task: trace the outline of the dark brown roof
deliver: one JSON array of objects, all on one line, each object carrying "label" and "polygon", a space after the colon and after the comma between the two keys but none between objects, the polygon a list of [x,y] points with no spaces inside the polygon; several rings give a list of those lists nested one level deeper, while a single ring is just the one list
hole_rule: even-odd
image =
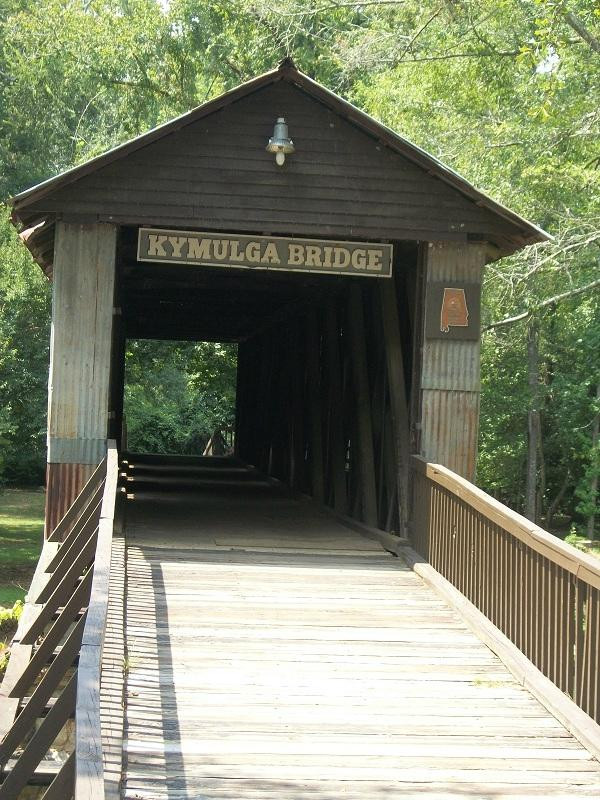
[{"label": "dark brown roof", "polygon": [[431,175],[447,184],[479,207],[487,210],[508,224],[509,233],[504,235],[500,250],[502,256],[531,243],[543,241],[551,238],[549,234],[480,191],[457,173],[423,150],[296,69],[291,60],[286,59],[279,68],[251,80],[187,113],[65,172],[43,182],[15,196],[10,202],[13,206],[13,222],[24,227],[22,237],[36,259],[46,271],[51,270],[54,234],[54,214],[41,215],[33,206],[63,188],[199,120],[269,85],[282,81],[295,85],[336,113]]}]

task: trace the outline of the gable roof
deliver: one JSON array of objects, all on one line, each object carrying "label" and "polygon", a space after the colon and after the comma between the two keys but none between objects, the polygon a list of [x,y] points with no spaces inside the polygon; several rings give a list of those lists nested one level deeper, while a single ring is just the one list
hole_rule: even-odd
[{"label": "gable roof", "polygon": [[102,154],[18,194],[9,201],[13,207],[12,221],[25,227],[21,236],[38,262],[46,270],[51,267],[53,254],[54,222],[53,215],[41,215],[39,211],[30,207],[62,189],[99,170],[212,114],[265,87],[282,81],[296,86],[328,108],[432,176],[442,181],[480,208],[486,209],[509,225],[510,234],[504,236],[500,255],[505,255],[531,243],[547,240],[553,238],[540,228],[478,190],[464,178],[436,158],[296,69],[291,59],[285,59],[278,68],[255,78],[186,113]]}]

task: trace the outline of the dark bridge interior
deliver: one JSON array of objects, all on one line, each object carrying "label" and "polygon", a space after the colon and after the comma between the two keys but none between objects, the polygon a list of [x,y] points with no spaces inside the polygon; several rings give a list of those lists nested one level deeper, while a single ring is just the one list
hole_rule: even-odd
[{"label": "dark bridge interior", "polygon": [[[402,491],[394,425],[401,425],[408,437],[408,402],[412,377],[414,316],[418,251],[415,243],[394,243],[394,278],[370,278],[138,262],[136,257],[137,229],[120,229],[117,294],[121,315],[114,351],[113,407],[117,407],[116,436],[122,407],[124,342],[129,338],[142,338],[205,341],[230,341],[239,343],[236,415],[236,454],[246,462],[344,513],[380,528],[399,531],[401,524]],[[399,386],[390,384],[385,342],[391,331],[396,347],[394,351],[401,375],[401,398],[391,397]],[[403,419],[392,418],[391,407],[404,409]]]}]

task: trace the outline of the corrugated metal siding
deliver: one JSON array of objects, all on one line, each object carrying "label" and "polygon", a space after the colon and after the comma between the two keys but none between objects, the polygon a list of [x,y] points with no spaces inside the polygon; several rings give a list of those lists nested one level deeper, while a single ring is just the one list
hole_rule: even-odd
[{"label": "corrugated metal siding", "polygon": [[[338,237],[436,239],[458,235],[514,232],[514,226],[468,199],[289,83],[276,83],[131,154],[33,204],[29,210],[99,215],[101,219],[213,229],[320,235]],[[280,169],[265,148],[276,118],[285,114],[297,150]]]},{"label": "corrugated metal siding", "polygon": [[65,464],[49,463],[47,467],[46,491],[45,528],[46,538],[64,515],[95,469],[95,465],[83,464]]},{"label": "corrugated metal siding", "polygon": [[[424,338],[421,371],[421,454],[429,460],[442,464],[468,479],[473,479],[477,454],[480,384],[480,341],[448,341]],[[427,246],[427,282],[458,281],[469,283],[480,283],[485,259],[484,245],[465,245],[450,243],[438,243]]]},{"label": "corrugated metal siding", "polygon": [[98,452],[98,443],[106,440],[107,428],[115,263],[116,229],[113,225],[74,225],[60,222],[57,226],[53,295],[53,324],[51,350],[48,429],[50,462],[97,463],[103,455]]},{"label": "corrugated metal siding", "polygon": [[106,454],[107,448],[107,441],[106,437],[100,439],[70,438],[64,439],[48,437],[48,455],[47,459],[49,463],[76,463],[97,464],[103,459]]},{"label": "corrugated metal siding", "polygon": [[477,453],[479,410],[479,392],[469,392],[445,390],[423,390],[422,395],[422,421],[421,454],[430,461],[442,464],[457,473],[468,478],[474,475]]},{"label": "corrugated metal siding", "polygon": [[446,341],[439,339],[426,339],[423,346],[422,379],[422,389],[444,389],[449,388],[466,391],[479,391],[479,367],[480,355],[479,342],[465,341]]}]

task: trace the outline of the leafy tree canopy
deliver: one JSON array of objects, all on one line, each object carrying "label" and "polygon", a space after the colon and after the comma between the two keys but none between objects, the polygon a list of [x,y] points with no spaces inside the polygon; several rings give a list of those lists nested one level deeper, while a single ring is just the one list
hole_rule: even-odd
[{"label": "leafy tree canopy", "polygon": [[[594,423],[598,413],[598,259],[600,236],[600,11],[595,0],[371,0],[360,3],[323,0],[238,0],[107,0],[0,0],[0,196],[11,194],[145,130],[273,66],[290,53],[299,67],[431,152],[496,198],[553,232],[555,240],[489,266],[485,281],[482,420],[478,482],[517,508],[524,503],[528,415],[539,415],[539,457],[536,468],[540,513],[556,506],[583,521],[595,509],[599,448]],[[0,434],[7,443],[4,470],[15,476],[17,439],[24,459],[41,460],[48,304],[48,289],[17,244],[4,213],[0,220],[0,294],[3,307],[0,386],[6,394]],[[217,381],[207,390],[201,370],[189,371],[197,352],[210,361],[221,357],[216,349],[206,352],[185,346],[185,366],[174,353],[155,349],[157,376],[184,397],[229,391]],[[130,376],[155,356],[139,342],[127,354]],[[201,427],[196,411],[189,411],[180,442]],[[26,418],[19,410],[21,391],[37,398]],[[129,383],[139,402],[152,402],[146,390]],[[20,311],[30,301],[35,321],[27,321]],[[531,384],[531,352],[536,351],[538,368]]]}]

